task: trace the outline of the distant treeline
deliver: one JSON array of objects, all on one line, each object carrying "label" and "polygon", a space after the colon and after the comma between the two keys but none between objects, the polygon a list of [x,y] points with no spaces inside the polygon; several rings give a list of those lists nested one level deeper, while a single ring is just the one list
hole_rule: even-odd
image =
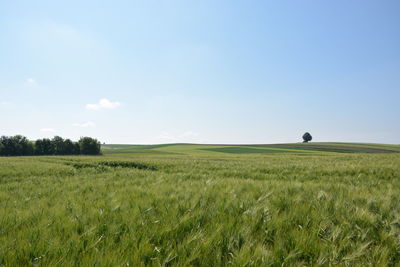
[{"label": "distant treeline", "polygon": [[90,137],[81,137],[78,142],[74,142],[69,139],[63,139],[62,137],[56,136],[51,139],[45,138],[34,141],[29,141],[26,137],[19,135],[13,136],[0,136],[0,156],[19,156],[42,155],[97,155],[101,154],[100,143],[98,140]]}]

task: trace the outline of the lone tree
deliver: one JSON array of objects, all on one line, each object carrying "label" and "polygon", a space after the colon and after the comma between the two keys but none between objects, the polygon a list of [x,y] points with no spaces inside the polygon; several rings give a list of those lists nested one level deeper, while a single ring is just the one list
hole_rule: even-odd
[{"label": "lone tree", "polygon": [[312,140],[312,137],[310,133],[306,132],[302,137],[303,139],[303,143],[307,143]]}]

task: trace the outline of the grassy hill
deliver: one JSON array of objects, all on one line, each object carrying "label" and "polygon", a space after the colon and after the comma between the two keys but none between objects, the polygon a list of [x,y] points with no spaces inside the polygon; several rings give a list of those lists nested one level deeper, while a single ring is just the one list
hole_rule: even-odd
[{"label": "grassy hill", "polygon": [[201,154],[202,151],[235,154],[247,154],[290,153],[310,153],[323,152],[346,153],[400,153],[400,145],[377,144],[367,143],[341,143],[321,142],[319,143],[299,143],[277,144],[234,145],[216,145],[186,144],[172,144],[150,145],[127,145],[117,144],[103,145],[102,148],[103,153],[108,154],[130,153],[135,154],[135,153],[154,154],[164,153],[168,154],[175,153],[180,153]]}]

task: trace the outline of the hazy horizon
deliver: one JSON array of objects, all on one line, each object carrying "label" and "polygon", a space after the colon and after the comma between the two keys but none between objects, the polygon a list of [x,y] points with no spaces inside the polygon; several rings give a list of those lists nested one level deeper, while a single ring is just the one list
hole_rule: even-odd
[{"label": "hazy horizon", "polygon": [[0,115],[0,135],[22,134],[32,140],[57,135],[75,140],[82,136],[92,136],[107,144],[155,144],[178,143],[227,144],[265,144],[301,142],[301,137],[307,130],[313,137],[313,142],[362,142],[400,144],[400,15],[400,1],[345,1],[323,2],[307,1],[251,2],[209,1],[194,2],[176,1],[114,1],[100,4],[96,1],[15,1],[0,2]]}]

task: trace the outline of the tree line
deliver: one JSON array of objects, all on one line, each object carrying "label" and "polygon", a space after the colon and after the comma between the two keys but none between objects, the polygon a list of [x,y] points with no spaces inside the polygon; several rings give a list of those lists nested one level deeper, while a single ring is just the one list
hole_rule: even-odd
[{"label": "tree line", "polygon": [[81,137],[78,142],[74,142],[69,139],[64,139],[59,136],[55,136],[51,139],[47,138],[40,139],[33,141],[28,140],[25,136],[19,135],[13,136],[0,136],[0,156],[20,156],[43,155],[97,155],[101,154],[101,146],[99,140],[89,137]]}]

